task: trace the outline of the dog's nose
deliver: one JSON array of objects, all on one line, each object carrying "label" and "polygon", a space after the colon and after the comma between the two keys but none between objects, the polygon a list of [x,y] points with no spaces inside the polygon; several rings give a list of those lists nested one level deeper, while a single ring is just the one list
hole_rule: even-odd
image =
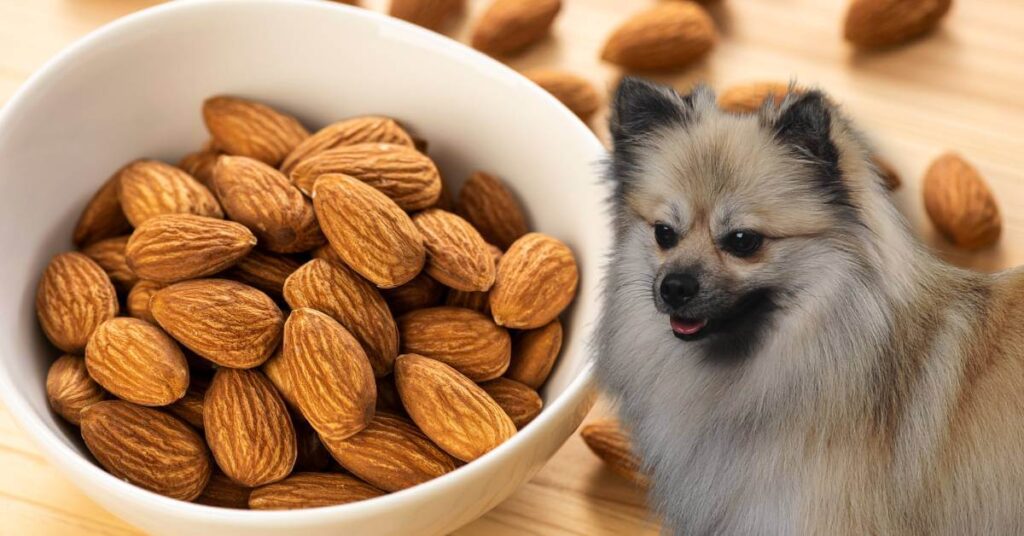
[{"label": "dog's nose", "polygon": [[673,273],[665,277],[662,282],[660,288],[660,293],[662,298],[666,304],[673,307],[677,307],[682,305],[697,295],[699,288],[699,284],[696,278],[690,274]]}]

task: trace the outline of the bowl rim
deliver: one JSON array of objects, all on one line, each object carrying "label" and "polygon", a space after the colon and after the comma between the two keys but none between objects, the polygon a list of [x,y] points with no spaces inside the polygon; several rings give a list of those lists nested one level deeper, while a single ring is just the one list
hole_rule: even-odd
[{"label": "bowl rim", "polygon": [[[229,523],[241,527],[273,523],[296,522],[313,523],[351,516],[368,517],[388,512],[416,496],[446,493],[459,484],[460,477],[487,471],[509,461],[513,452],[532,435],[540,434],[554,426],[555,415],[592,403],[595,384],[592,360],[586,356],[587,342],[583,340],[581,369],[559,395],[529,426],[526,434],[518,434],[490,452],[453,472],[418,485],[369,500],[339,505],[284,511],[237,510],[183,501],[167,497],[118,479],[66,444],[41,418],[22,396],[16,393],[6,360],[0,362],[0,398],[9,409],[14,419],[55,466],[95,483],[97,487],[117,497],[132,496],[147,507],[197,522]],[[238,9],[270,5],[305,9],[340,10],[374,24],[398,31],[414,33],[423,44],[444,53],[465,58],[464,62],[486,73],[489,77],[529,83],[521,84],[522,90],[549,101],[553,113],[562,113],[577,132],[593,146],[596,159],[605,153],[604,147],[593,132],[553,96],[508,66],[449,37],[375,11],[339,3],[314,0],[186,0],[167,3],[147,8],[112,21],[79,38],[48,60],[27,79],[0,110],[0,132],[4,131],[21,104],[47,85],[59,82],[61,68],[82,57],[111,37],[157,21],[166,14],[192,10],[200,11],[212,6],[230,5]]]}]

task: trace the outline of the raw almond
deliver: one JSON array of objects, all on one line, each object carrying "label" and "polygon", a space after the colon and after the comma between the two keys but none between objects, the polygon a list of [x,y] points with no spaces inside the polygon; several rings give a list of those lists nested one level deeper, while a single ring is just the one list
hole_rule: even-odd
[{"label": "raw almond", "polygon": [[444,297],[445,287],[425,273],[420,273],[412,280],[396,288],[381,290],[394,315],[399,315],[412,310],[440,305]]},{"label": "raw almond", "polygon": [[292,420],[296,433],[298,452],[294,471],[324,471],[331,465],[331,456],[324,446],[315,430],[300,416],[292,415]]},{"label": "raw almond", "polygon": [[292,311],[285,325],[283,349],[265,365],[264,370],[277,387],[321,436],[324,441],[345,439],[361,431],[373,417],[376,388],[372,368],[358,341],[340,324],[329,316],[316,310],[303,308]]},{"label": "raw almond", "polygon": [[506,378],[498,378],[485,382],[479,385],[511,418],[517,429],[521,429],[534,419],[541,411],[543,407],[543,401],[535,390],[519,382]]},{"label": "raw almond", "polygon": [[639,70],[665,70],[683,68],[705,56],[713,47],[718,37],[712,18],[702,6],[690,1],[673,1],[660,3],[636,13],[614,31],[605,43],[601,56],[604,60],[628,69]]},{"label": "raw almond", "polygon": [[991,245],[997,241],[1001,233],[1002,221],[997,203],[991,191],[977,169],[957,154],[947,152],[935,160],[926,171],[922,188],[926,211],[933,223],[942,235],[958,246],[967,249],[978,249]]},{"label": "raw almond", "polygon": [[204,411],[203,411],[205,392],[209,386],[207,382],[193,377],[184,396],[166,408],[172,414],[198,429],[203,429],[204,425]]},{"label": "raw almond", "polygon": [[455,461],[446,453],[435,445],[412,423],[402,417],[378,413],[363,431],[347,439],[339,441],[327,441],[326,446],[338,463],[361,479],[380,489],[391,492],[402,490],[438,477],[455,469]]},{"label": "raw almond", "polygon": [[203,119],[217,146],[227,154],[253,158],[275,167],[300,143],[310,135],[307,130],[293,117],[282,113],[268,106],[254,101],[228,96],[218,96],[206,100],[203,105]]},{"label": "raw almond", "polygon": [[80,414],[87,407],[102,400],[106,397],[106,393],[88,374],[83,358],[65,354],[55,361],[48,370],[46,381],[46,393],[49,404],[52,409],[67,421],[75,425],[80,424]]},{"label": "raw almond", "polygon": [[493,0],[474,25],[471,40],[472,46],[490,55],[511,55],[522,51],[547,36],[553,23],[561,8],[561,0]]},{"label": "raw almond", "polygon": [[97,241],[83,248],[82,252],[93,260],[105,271],[117,288],[127,292],[135,285],[138,279],[127,263],[125,252],[126,246],[130,237],[126,236],[109,238]]},{"label": "raw almond", "polygon": [[152,217],[135,230],[126,246],[127,264],[139,278],[167,283],[208,276],[228,268],[249,253],[258,240],[249,229],[238,223],[200,216],[183,214],[173,214]]},{"label": "raw almond", "polygon": [[387,196],[367,184],[346,175],[331,174],[322,176],[318,181],[314,195],[314,207],[322,228],[331,246],[347,265],[379,287],[393,288],[409,281],[423,269],[426,255],[423,240],[409,216]]},{"label": "raw almond", "polygon": [[619,422],[615,420],[594,421],[584,426],[580,433],[584,441],[588,446],[606,465],[613,472],[643,487],[649,486],[649,480],[641,471],[642,464],[640,458],[633,453],[629,436],[622,428]]},{"label": "raw almond", "polygon": [[122,170],[120,176],[118,194],[124,213],[133,226],[138,227],[152,217],[165,214],[192,214],[214,218],[223,218],[223,212],[215,197],[204,185],[180,169],[165,163],[153,160],[138,160],[128,165]]},{"label": "raw almond", "polygon": [[860,48],[874,48],[885,47],[903,43],[933,30],[948,12],[952,4],[952,0],[854,0],[849,6],[846,16],[844,30],[845,39]]},{"label": "raw almond", "polygon": [[468,222],[455,214],[439,209],[429,209],[413,215],[413,221],[420,233],[428,256],[425,268],[426,273],[443,284],[458,290],[469,291],[486,291],[493,285],[495,274],[495,263],[487,244],[476,229]]},{"label": "raw almond", "polygon": [[562,242],[552,237],[538,233],[531,233],[519,239],[507,250],[499,264],[496,282],[490,293],[490,302],[493,317],[498,324],[509,328],[524,329],[538,328],[554,320],[571,302],[575,296],[578,282],[578,270],[572,251]]},{"label": "raw almond", "polygon": [[158,290],[151,300],[151,312],[163,329],[184,345],[201,356],[221,366],[236,368],[251,368],[261,365],[280,343],[283,324],[283,314],[271,298],[261,291],[238,282],[220,279],[204,279],[178,283]]},{"label": "raw almond", "polygon": [[397,122],[390,118],[377,116],[364,116],[341,121],[328,125],[299,144],[285,159],[281,166],[281,172],[288,176],[298,163],[321,152],[342,146],[369,143],[382,143],[415,147],[412,138]]},{"label": "raw almond", "polygon": [[597,92],[592,83],[581,77],[566,71],[547,69],[537,69],[522,73],[529,79],[554,96],[583,121],[587,122],[599,108],[600,100]]},{"label": "raw almond", "polygon": [[143,488],[169,497],[187,501],[193,500],[201,494],[211,476],[211,465],[207,449],[201,437],[187,425],[174,417],[154,409],[138,406],[128,402],[111,400],[90,405],[82,412],[81,431],[85,444],[101,466],[116,477]]},{"label": "raw almond", "polygon": [[563,329],[560,321],[556,319],[544,326],[520,333],[513,341],[513,346],[511,363],[505,375],[534,389],[538,389],[547,379],[560,353],[563,337]]},{"label": "raw almond", "polygon": [[128,314],[132,317],[156,324],[156,320],[151,313],[150,308],[150,302],[152,295],[167,284],[146,280],[141,280],[133,286],[126,300],[126,306]]},{"label": "raw almond", "polygon": [[296,253],[310,250],[323,244],[326,240],[320,230],[311,202],[279,171],[257,160],[244,157],[222,156],[215,167],[213,185],[216,195],[231,219],[246,226],[254,233],[262,247],[276,253]]},{"label": "raw almond", "polygon": [[314,259],[304,265],[289,277],[284,286],[284,298],[292,309],[311,308],[327,314],[344,326],[362,345],[376,376],[390,375],[394,360],[398,353],[398,330],[387,304],[376,288],[347,266],[320,259]]},{"label": "raw almond", "polygon": [[718,105],[722,110],[733,113],[750,113],[757,112],[766,100],[771,98],[776,106],[780,105],[788,94],[792,93],[801,94],[802,90],[791,83],[775,82],[753,82],[755,83],[742,84],[730,87],[721,93],[718,98]]},{"label": "raw almond", "polygon": [[451,307],[436,307],[411,311],[398,319],[402,352],[416,354],[444,362],[472,380],[478,382],[494,379],[502,375],[509,366],[511,351],[511,340],[508,331],[495,324],[492,319],[476,311]]},{"label": "raw almond", "polygon": [[201,495],[193,501],[198,504],[225,508],[242,509],[248,509],[248,501],[251,490],[233,481],[224,474],[216,473],[211,476]]},{"label": "raw almond", "polygon": [[[489,316],[490,314],[489,291],[463,291],[455,289],[450,289],[445,298],[445,305],[475,310]],[[488,248],[496,266],[503,254],[503,252],[495,246],[488,244]]]},{"label": "raw almond", "polygon": [[84,254],[71,252],[57,255],[49,262],[37,287],[36,302],[37,317],[46,336],[55,346],[65,352],[79,354],[83,351],[89,338],[99,325],[117,315],[119,307],[115,289],[109,278],[100,266]]},{"label": "raw almond", "polygon": [[106,321],[97,328],[90,339],[85,351],[85,361],[90,375],[105,389],[121,399],[145,406],[164,406],[172,403],[184,396],[189,383],[189,370],[184,354],[175,342],[157,327],[143,320],[132,318],[120,317]]},{"label": "raw almond", "polygon": [[260,486],[281,480],[291,473],[297,454],[296,436],[286,407],[272,384],[259,371],[219,368],[205,394],[203,409],[205,436],[213,456],[221,470],[233,480],[247,487]]},{"label": "raw almond", "polygon": [[289,256],[267,253],[254,249],[229,270],[226,275],[231,278],[261,290],[273,296],[282,296],[285,280],[302,266],[299,261]]},{"label": "raw almond", "polygon": [[441,29],[449,19],[463,8],[464,0],[392,0],[390,5],[389,14],[394,17],[437,31]]},{"label": "raw almond", "polygon": [[73,234],[73,241],[76,246],[82,247],[103,239],[126,234],[131,231],[131,226],[124,213],[117,195],[120,170],[117,170],[97,191],[85,206],[76,224]]},{"label": "raw almond", "polygon": [[312,508],[343,504],[365,500],[381,496],[383,492],[358,479],[348,475],[336,473],[297,473],[277,483],[263,486],[252,491],[249,500],[249,508],[256,510],[284,510]]},{"label": "raw almond", "polygon": [[459,192],[456,202],[456,211],[474,226],[486,241],[502,249],[506,249],[514,241],[528,232],[525,215],[519,203],[513,195],[497,177],[483,172],[476,172],[468,179]]},{"label": "raw almond", "polygon": [[312,194],[316,181],[322,176],[328,174],[343,174],[357,179],[377,189],[391,199],[404,210],[411,211],[427,208],[438,202],[441,189],[441,179],[437,168],[431,159],[410,146],[381,143],[365,143],[355,145],[343,146],[322,152],[304,160],[291,171],[291,179],[298,188],[307,194]]},{"label": "raw almond", "polygon": [[428,437],[449,454],[462,461],[469,462],[492,450],[513,436],[516,431],[515,425],[501,407],[481,388],[472,381],[451,367],[439,361],[413,354],[403,354],[396,361],[396,382],[404,406],[415,423]]},{"label": "raw almond", "polygon": [[201,150],[187,154],[178,162],[177,167],[183,170],[208,188],[212,188],[213,171],[218,159],[223,154],[210,140]]}]

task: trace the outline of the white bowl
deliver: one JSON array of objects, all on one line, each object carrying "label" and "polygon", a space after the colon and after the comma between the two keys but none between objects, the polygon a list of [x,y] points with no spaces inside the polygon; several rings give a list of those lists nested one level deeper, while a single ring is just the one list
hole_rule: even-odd
[{"label": "white bowl", "polygon": [[[129,522],[152,533],[238,535],[291,534],[416,535],[449,533],[493,508],[539,470],[578,426],[593,401],[591,373],[584,346],[595,317],[599,265],[610,233],[602,213],[603,188],[599,184],[596,164],[605,152],[592,133],[553,98],[505,66],[435,33],[368,11],[332,3],[289,0],[230,0],[172,3],[127,17],[91,34],[53,59],[18,92],[0,114],[0,276],[4,283],[0,311],[0,392],[11,412],[54,464],[96,501]],[[70,232],[83,204],[108,175],[126,161],[145,156],[174,161],[207,139],[199,112],[203,98],[221,93],[253,97],[294,113],[312,129],[347,116],[375,113],[396,117],[425,139],[445,178],[457,185],[472,171],[485,168],[508,180],[530,210],[534,228],[563,239],[574,249],[581,267],[581,281],[560,362],[542,393],[547,407],[522,433],[480,459],[434,481],[373,500],[341,506],[282,512],[235,511],[175,501],[118,480],[93,463],[79,439],[77,430],[61,422],[48,408],[43,385],[47,367],[59,353],[43,339],[34,312],[34,288],[49,257],[70,248]]]}]

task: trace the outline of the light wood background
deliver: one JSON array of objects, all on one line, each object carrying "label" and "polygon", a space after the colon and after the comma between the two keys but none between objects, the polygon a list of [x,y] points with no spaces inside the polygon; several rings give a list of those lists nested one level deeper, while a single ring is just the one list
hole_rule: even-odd
[{"label": "light wood background", "polygon": [[[903,176],[904,186],[894,195],[920,236],[951,262],[982,270],[993,270],[1024,263],[1024,2],[1017,0],[959,0],[940,31],[913,44],[883,53],[862,54],[852,51],[840,38],[844,0],[718,0],[709,7],[721,30],[721,41],[707,60],[683,72],[657,77],[682,89],[701,79],[720,87],[748,81],[797,79],[802,84],[821,86],[846,106]],[[574,436],[535,479],[493,511],[457,534],[464,536],[539,534],[619,535],[657,533],[657,523],[649,517],[641,493],[603,469],[578,438]],[[98,508],[54,469],[21,432],[6,409],[0,405],[0,535],[138,534],[135,530]],[[159,2],[152,0],[0,0],[0,103],[5,102],[34,70],[72,41],[112,19]],[[935,234],[923,214],[918,180],[931,159],[947,149],[961,152],[981,170],[998,198],[1005,221],[1004,236],[997,247],[971,254],[956,251]],[[551,38],[508,63],[516,69],[561,66],[588,77],[605,92],[622,73],[597,59],[604,37],[629,14],[658,0],[566,0]],[[486,5],[484,0],[470,0],[467,13],[446,32],[465,41],[467,23]],[[364,0],[371,9],[382,9],[387,0]],[[603,115],[593,121],[597,133],[604,135]],[[602,403],[590,418],[609,412]]]}]

